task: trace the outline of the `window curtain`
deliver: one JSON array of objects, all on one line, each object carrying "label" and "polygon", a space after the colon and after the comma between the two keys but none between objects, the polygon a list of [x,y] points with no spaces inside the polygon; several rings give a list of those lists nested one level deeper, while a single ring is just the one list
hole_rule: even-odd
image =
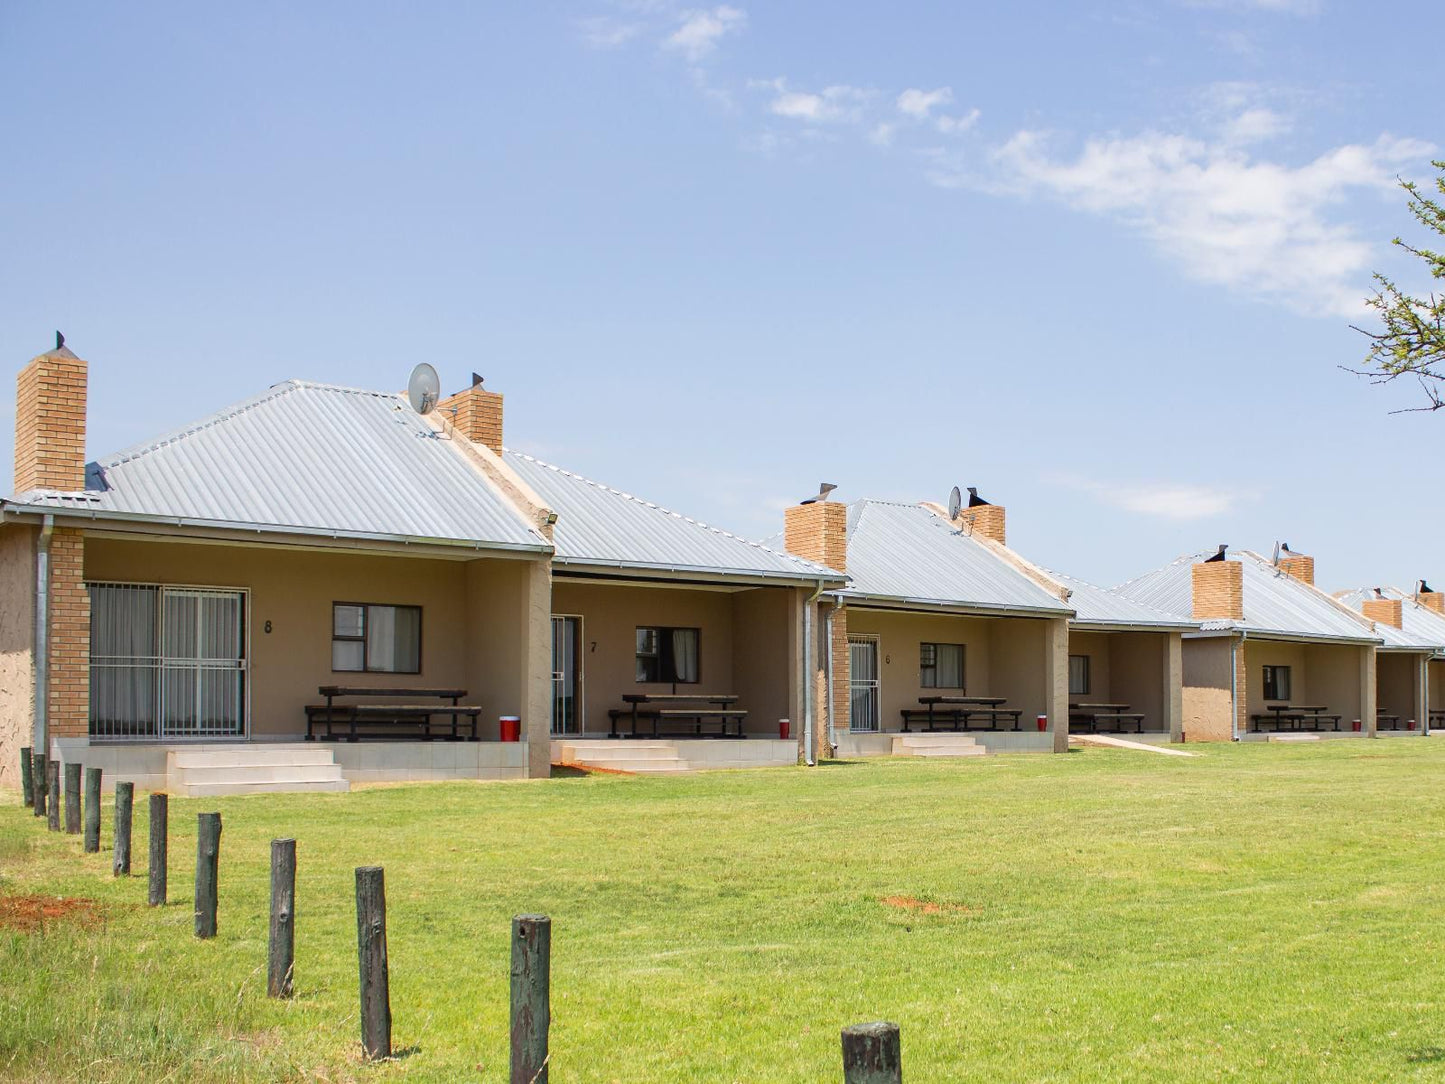
[{"label": "window curtain", "polygon": [[90,717],[92,734],[99,736],[142,736],[157,733],[158,606],[159,592],[156,588],[102,585],[90,586],[92,612],[90,657]]},{"label": "window curtain", "polygon": [[936,647],[936,683],[939,688],[960,689],[964,687],[964,649],[962,645],[941,644]]},{"label": "window curtain", "polygon": [[699,678],[699,651],[698,632],[694,629],[675,629],[672,633],[672,644],[675,679],[678,682],[697,682]]}]

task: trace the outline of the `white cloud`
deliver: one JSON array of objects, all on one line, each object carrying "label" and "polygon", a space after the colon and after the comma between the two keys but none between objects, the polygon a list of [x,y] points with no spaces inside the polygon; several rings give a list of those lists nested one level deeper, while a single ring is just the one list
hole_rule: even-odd
[{"label": "white cloud", "polygon": [[926,119],[933,108],[953,103],[952,89],[946,86],[929,91],[913,88],[904,90],[898,97],[896,103],[898,111],[913,119]]},{"label": "white cloud", "polygon": [[1306,16],[1317,14],[1320,9],[1320,0],[1185,0],[1185,6],[1200,8],[1224,8],[1273,12]]},{"label": "white cloud", "polygon": [[775,115],[808,123],[850,123],[862,119],[862,106],[870,96],[870,92],[859,88],[843,85],[828,86],[818,93],[788,90],[784,80],[778,79],[765,84],[752,84],[771,86],[777,93],[769,105],[769,111]]},{"label": "white cloud", "polygon": [[743,10],[725,4],[708,10],[693,10],[683,13],[681,25],[663,42],[665,48],[681,52],[691,61],[695,63],[701,60],[715,49],[719,40],[728,34],[741,31],[746,24],[747,16]]},{"label": "white cloud", "polygon": [[973,127],[977,122],[981,114],[979,108],[973,108],[967,113],[961,116],[940,115],[934,123],[938,131],[945,134],[952,134],[965,131]]},{"label": "white cloud", "polygon": [[1222,138],[1231,145],[1240,146],[1266,141],[1287,132],[1291,126],[1285,117],[1268,108],[1250,108],[1227,120],[1223,125]]},{"label": "white cloud", "polygon": [[1045,135],[1023,130],[993,153],[994,175],[981,179],[937,168],[929,178],[946,187],[968,186],[1023,195],[1042,193],[1084,211],[1120,220],[1142,233],[1193,278],[1275,298],[1307,313],[1358,316],[1373,249],[1349,226],[1331,219],[1329,212],[1354,189],[1392,191],[1399,166],[1426,158],[1434,148],[1420,141],[1383,135],[1372,145],[1342,145],[1298,167],[1252,158],[1240,147],[1168,133],[1091,139],[1072,159],[1051,154]]},{"label": "white cloud", "polygon": [[578,25],[584,41],[588,46],[598,49],[613,49],[621,47],[635,38],[644,29],[640,24],[626,22],[605,16],[578,19]]},{"label": "white cloud", "polygon": [[1103,502],[1136,514],[1178,521],[1202,519],[1222,515],[1234,506],[1241,493],[1203,485],[1163,482],[1126,484],[1108,484],[1072,476],[1060,476],[1056,480],[1070,488],[1093,495]]},{"label": "white cloud", "polygon": [[874,145],[884,147],[891,146],[894,139],[895,127],[892,123],[880,122],[870,132],[868,138]]}]

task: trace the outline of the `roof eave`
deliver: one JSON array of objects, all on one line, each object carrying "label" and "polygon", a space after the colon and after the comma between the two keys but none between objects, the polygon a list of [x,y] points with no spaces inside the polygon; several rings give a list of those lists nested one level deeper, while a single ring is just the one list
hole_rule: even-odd
[{"label": "roof eave", "polygon": [[1072,618],[1075,611],[1065,608],[1022,606],[996,606],[985,604],[901,596],[882,595],[846,589],[837,593],[847,604],[876,609],[909,609],[919,612],[935,612],[966,616],[995,617]]},{"label": "roof eave", "polygon": [[707,580],[711,582],[744,584],[759,586],[816,586],[821,582],[826,589],[845,587],[847,579],[831,570],[787,572],[751,569],[723,568],[611,560],[572,558],[558,555],[554,557],[553,564],[556,570],[619,578],[645,578],[663,580]]}]

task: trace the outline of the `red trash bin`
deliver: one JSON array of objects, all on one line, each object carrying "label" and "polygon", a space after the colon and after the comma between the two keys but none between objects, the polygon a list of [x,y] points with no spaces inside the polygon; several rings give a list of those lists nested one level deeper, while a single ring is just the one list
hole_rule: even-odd
[{"label": "red trash bin", "polygon": [[500,716],[499,720],[500,740],[504,742],[518,742],[520,738],[520,716]]},{"label": "red trash bin", "polygon": [[784,718],[778,720],[779,732],[779,739],[785,741],[790,739],[790,733],[791,725],[789,719]]}]

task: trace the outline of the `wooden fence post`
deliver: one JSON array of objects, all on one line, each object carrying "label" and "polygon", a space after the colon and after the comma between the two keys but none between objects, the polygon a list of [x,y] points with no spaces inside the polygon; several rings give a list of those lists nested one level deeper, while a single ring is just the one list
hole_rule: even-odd
[{"label": "wooden fence post", "polygon": [[149,798],[149,881],[148,904],[152,906],[164,906],[167,901],[168,847],[168,796],[163,793],[152,793]]},{"label": "wooden fence post", "polygon": [[510,983],[511,1006],[510,1053],[510,1084],[547,1084],[548,1040],[550,1021],[550,917],[543,915],[519,915],[512,920]]},{"label": "wooden fence post", "polygon": [[60,831],[61,827],[60,810],[61,792],[60,777],[60,761],[49,761],[47,768],[48,814],[48,826],[51,831]]},{"label": "wooden fence post", "polygon": [[384,871],[382,867],[359,867],[355,869],[361,1027],[364,1052],[369,1059],[389,1058],[391,1054],[391,1015],[389,1003],[389,969],[387,952],[384,884]]},{"label": "wooden fence post", "polygon": [[200,813],[198,817],[198,852],[195,879],[195,935],[199,938],[213,938],[217,932],[218,877],[218,855],[222,826],[220,813]]},{"label": "wooden fence post", "polygon": [[268,946],[268,968],[267,995],[274,998],[287,998],[293,994],[295,879],[296,873],[296,841],[292,838],[271,840],[271,901]]},{"label": "wooden fence post", "polygon": [[45,753],[32,753],[32,794],[33,800],[32,807],[35,817],[43,817],[46,813],[46,805],[45,798],[47,771]]},{"label": "wooden fence post", "polygon": [[898,1025],[886,1021],[848,1026],[842,1030],[842,1046],[844,1077],[845,1084],[902,1084],[900,1030]]},{"label": "wooden fence post", "polygon": [[65,830],[67,834],[78,834],[81,829],[81,795],[82,765],[78,762],[66,762],[65,767],[64,793],[65,801]]},{"label": "wooden fence post", "polygon": [[27,807],[33,807],[34,799],[33,776],[33,753],[31,747],[22,747],[20,751],[20,761],[23,804]]},{"label": "wooden fence post", "polygon": [[102,771],[98,766],[85,769],[85,798],[83,851],[93,853],[99,853],[100,821],[100,806]]},{"label": "wooden fence post", "polygon": [[116,784],[115,797],[114,842],[113,872],[115,876],[128,876],[131,871],[131,848],[133,816],[134,783],[129,781],[121,781]]}]

